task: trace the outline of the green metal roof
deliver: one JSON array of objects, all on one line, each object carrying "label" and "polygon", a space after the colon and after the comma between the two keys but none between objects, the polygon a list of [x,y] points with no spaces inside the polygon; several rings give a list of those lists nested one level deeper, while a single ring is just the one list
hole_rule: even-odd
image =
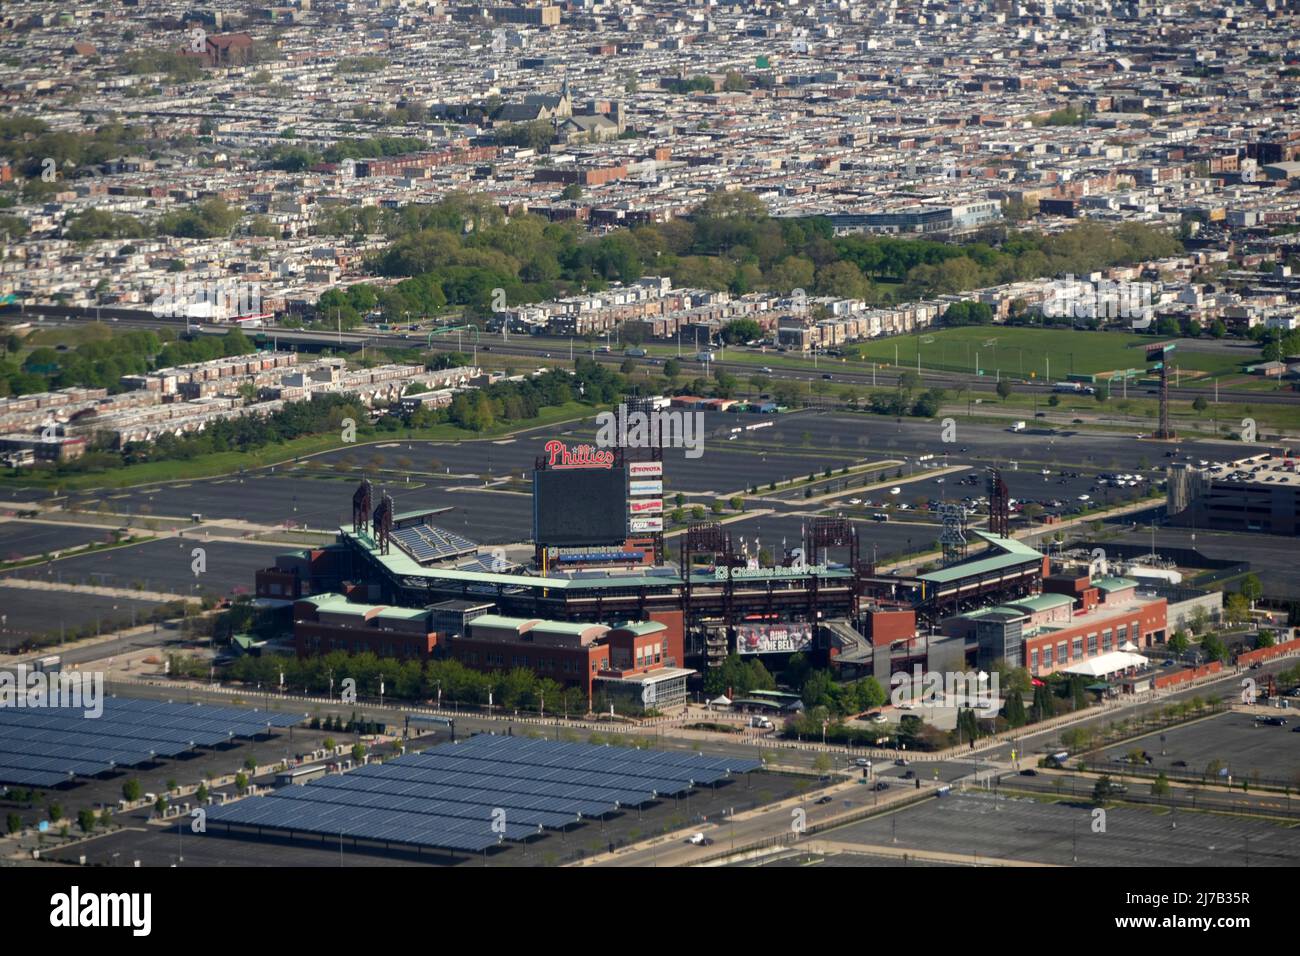
[{"label": "green metal roof", "polygon": [[409,608],[394,606],[384,606],[375,617],[382,619],[411,620],[417,620],[427,617],[429,613],[425,608]]},{"label": "green metal roof", "polygon": [[1137,587],[1138,582],[1133,579],[1112,576],[1092,580],[1091,584],[1104,592],[1118,591]]},{"label": "green metal roof", "polygon": [[1042,556],[1038,551],[1014,539],[990,534],[976,530],[974,534],[986,541],[1002,553],[961,563],[930,573],[918,575],[919,580],[933,584],[946,584],[974,575],[993,573],[1015,567],[1033,559],[1041,560]]},{"label": "green metal roof", "polygon": [[467,623],[472,627],[479,626],[506,629],[517,630],[526,625],[532,623],[533,619],[517,618],[493,614],[484,614],[473,618]]},{"label": "green metal roof", "polygon": [[[577,578],[467,571],[453,568],[431,568],[422,566],[398,547],[392,546],[387,554],[380,554],[373,538],[368,532],[355,533],[350,526],[339,526],[339,536],[362,547],[391,573],[398,575],[464,583],[535,589],[548,589],[582,591],[611,589],[659,588],[682,585],[681,575],[617,575],[605,578]],[[742,587],[750,583],[758,585],[770,580],[779,581],[799,580],[803,576],[795,574],[774,578],[736,578],[734,584]],[[723,583],[710,573],[692,573],[691,580],[695,584],[719,586]],[[833,569],[821,575],[822,579],[847,579],[853,573],[847,569]]]},{"label": "green metal roof", "polygon": [[557,634],[580,637],[593,628],[599,628],[603,631],[608,629],[605,625],[590,623],[581,623],[543,620],[538,622],[529,632]]},{"label": "green metal roof", "polygon": [[1024,599],[1008,602],[1010,607],[1027,609],[1034,613],[1054,609],[1062,606],[1073,605],[1073,599],[1067,595],[1052,593],[1044,593]]}]

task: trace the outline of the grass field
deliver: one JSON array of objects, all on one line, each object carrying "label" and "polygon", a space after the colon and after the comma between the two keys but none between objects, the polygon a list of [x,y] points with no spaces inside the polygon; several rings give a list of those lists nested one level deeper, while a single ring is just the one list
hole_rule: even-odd
[{"label": "grass field", "polygon": [[[985,374],[1027,378],[1059,380],[1070,374],[1096,374],[1128,369],[1146,370],[1145,347],[1161,339],[1134,333],[982,326],[947,329],[914,335],[889,337],[849,347],[866,360],[916,368],[918,347],[921,367],[939,370],[973,372],[978,364]],[[1240,361],[1231,355],[1186,351],[1175,352],[1177,364],[1183,369],[1215,375],[1235,373]]]}]

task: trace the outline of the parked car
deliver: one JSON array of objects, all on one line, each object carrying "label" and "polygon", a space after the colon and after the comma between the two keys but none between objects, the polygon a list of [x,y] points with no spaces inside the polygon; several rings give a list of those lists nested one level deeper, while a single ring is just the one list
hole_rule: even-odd
[{"label": "parked car", "polygon": [[814,802],[818,805],[824,805],[833,802],[833,797],[829,795],[825,795]]},{"label": "parked car", "polygon": [[909,762],[906,758],[900,757],[895,760],[894,763],[895,766],[908,766]]},{"label": "parked car", "polygon": [[881,780],[883,781],[877,781],[873,788],[876,792],[888,790],[890,786],[888,782]]},{"label": "parked car", "polygon": [[1038,771],[1034,769],[1023,769],[1018,773],[1022,776],[1030,776],[1030,777],[1038,775]]},{"label": "parked car", "polygon": [[908,780],[915,779],[916,775],[915,771],[908,769],[902,776],[902,778]]}]

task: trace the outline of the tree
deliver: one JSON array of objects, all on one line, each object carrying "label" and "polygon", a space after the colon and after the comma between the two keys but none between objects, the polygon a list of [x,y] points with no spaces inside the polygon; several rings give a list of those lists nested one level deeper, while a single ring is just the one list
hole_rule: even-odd
[{"label": "tree", "polygon": [[1190,647],[1191,643],[1189,638],[1185,631],[1178,629],[1174,633],[1169,639],[1167,645],[1169,651],[1176,655],[1180,656],[1186,652]]},{"label": "tree", "polygon": [[1017,728],[1025,725],[1027,721],[1027,716],[1021,691],[1015,690],[1008,695],[1004,709],[1004,716],[1010,727]]},{"label": "tree", "polygon": [[235,775],[234,783],[237,792],[242,795],[247,789],[249,780],[247,776],[242,770]]},{"label": "tree", "polygon": [[1011,382],[1007,379],[998,380],[996,387],[996,394],[1003,400],[1008,399],[1013,393],[1013,387]]},{"label": "tree", "polygon": [[138,779],[134,778],[130,778],[122,784],[122,793],[125,800],[129,802],[133,802],[141,798],[142,791],[142,787]]},{"label": "tree", "polygon": [[1214,634],[1204,636],[1201,640],[1201,649],[1209,661],[1227,661],[1229,654],[1226,644]]},{"label": "tree", "polygon": [[1107,801],[1112,795],[1112,785],[1109,775],[1104,774],[1099,777],[1095,784],[1092,796],[1094,803],[1101,804]]},{"label": "tree", "polygon": [[1240,586],[1240,592],[1250,603],[1252,607],[1263,597],[1263,590],[1262,583],[1257,575],[1252,572],[1247,574],[1241,581]]},{"label": "tree", "polygon": [[1096,402],[1100,404],[1108,400],[1109,396],[1109,387],[1104,384],[1098,384],[1094,389],[1093,396]]},{"label": "tree", "polygon": [[670,357],[665,362],[663,368],[663,374],[670,382],[674,382],[681,375],[681,366],[679,361]]},{"label": "tree", "polygon": [[18,832],[22,829],[22,820],[20,815],[15,812],[9,812],[6,817],[7,833],[14,834]]},{"label": "tree", "polygon": [[195,792],[195,798],[198,803],[205,803],[208,797],[208,789],[205,783],[200,783]]},{"label": "tree", "polygon": [[832,767],[832,761],[829,755],[824,752],[819,752],[814,759],[813,765],[813,769],[822,774],[828,773]]},{"label": "tree", "polygon": [[1197,396],[1194,400],[1192,404],[1193,409],[1198,412],[1202,412],[1209,406],[1204,396]]},{"label": "tree", "polygon": [[1158,797],[1168,796],[1172,790],[1168,779],[1165,773],[1160,771],[1151,785],[1151,795]]}]

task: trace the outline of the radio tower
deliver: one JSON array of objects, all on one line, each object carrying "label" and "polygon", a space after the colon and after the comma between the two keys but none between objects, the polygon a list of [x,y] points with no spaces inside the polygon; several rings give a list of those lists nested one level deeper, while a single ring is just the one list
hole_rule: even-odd
[{"label": "radio tower", "polygon": [[1146,361],[1153,364],[1152,368],[1159,373],[1159,423],[1153,437],[1158,440],[1172,440],[1176,437],[1169,420],[1169,398],[1168,394],[1169,380],[1169,356],[1175,348],[1175,343],[1167,342],[1147,346]]}]

